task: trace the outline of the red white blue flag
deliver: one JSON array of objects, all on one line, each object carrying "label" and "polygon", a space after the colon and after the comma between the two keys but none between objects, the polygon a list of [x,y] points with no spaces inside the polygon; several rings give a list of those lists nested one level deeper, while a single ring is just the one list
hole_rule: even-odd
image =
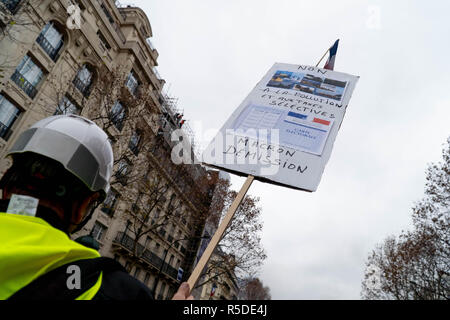
[{"label": "red white blue flag", "polygon": [[214,296],[214,295],[216,291],[217,287],[216,283],[213,283],[210,295],[210,297]]},{"label": "red white blue flag", "polygon": [[335,59],[336,57],[339,41],[339,38],[329,50],[330,55],[323,69],[334,70]]}]

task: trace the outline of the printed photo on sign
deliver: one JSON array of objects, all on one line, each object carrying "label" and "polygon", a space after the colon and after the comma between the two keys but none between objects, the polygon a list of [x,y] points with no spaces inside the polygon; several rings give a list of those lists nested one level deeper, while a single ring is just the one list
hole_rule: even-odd
[{"label": "printed photo on sign", "polygon": [[[318,117],[311,115],[281,110],[271,107],[261,106],[249,104],[235,122],[233,128],[236,135],[239,135],[268,141],[272,144],[293,148],[295,150],[311,153],[315,155],[321,155],[330,131],[333,124],[333,120]],[[272,129],[279,129],[276,142],[271,135]]]},{"label": "printed photo on sign", "polygon": [[339,81],[309,74],[285,71],[278,70],[267,84],[267,86],[271,87],[294,90],[303,92],[335,100],[341,101],[347,84],[347,82]]},{"label": "printed photo on sign", "polygon": [[[264,137],[258,137],[266,140],[271,140],[270,135],[270,130],[276,128],[281,121],[281,117],[286,112],[271,107],[249,104],[245,110],[235,122],[233,128],[236,134],[248,136],[256,138],[262,134]],[[278,144],[278,141],[274,142]]]},{"label": "printed photo on sign", "polygon": [[333,124],[333,120],[318,118],[314,116],[291,112],[288,112],[280,131],[280,142],[285,145],[293,147],[299,150],[317,155],[321,155],[330,131]]}]

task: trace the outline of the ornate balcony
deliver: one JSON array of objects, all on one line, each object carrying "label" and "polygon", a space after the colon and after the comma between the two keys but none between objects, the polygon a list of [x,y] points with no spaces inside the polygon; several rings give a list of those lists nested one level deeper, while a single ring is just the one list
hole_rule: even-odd
[{"label": "ornate balcony", "polygon": [[[161,269],[161,272],[172,278],[173,280],[177,281],[178,270],[177,270],[164,261],[158,256],[154,253],[147,249],[145,247],[138,243],[136,249],[138,254],[140,259],[141,258],[145,261],[153,266],[157,269]],[[130,251],[133,251],[134,244],[134,240],[130,237],[122,232],[118,232],[117,236],[113,242],[117,244]]]},{"label": "ornate balcony", "polygon": [[82,81],[77,77],[73,80],[73,85],[86,97],[88,97],[90,95],[91,87],[91,83],[86,83]]},{"label": "ornate balcony", "polygon": [[35,87],[28,81],[25,78],[21,73],[16,70],[12,76],[11,79],[32,99],[36,96],[37,91]]},{"label": "ornate balcony", "polygon": [[1,0],[0,2],[12,13],[10,14],[15,14],[18,10],[20,8],[19,4],[21,3],[21,0]]},{"label": "ornate balcony", "polygon": [[40,34],[36,40],[37,42],[48,55],[53,61],[56,61],[58,59],[59,55],[59,48],[54,48],[52,44],[46,39],[44,35]]}]

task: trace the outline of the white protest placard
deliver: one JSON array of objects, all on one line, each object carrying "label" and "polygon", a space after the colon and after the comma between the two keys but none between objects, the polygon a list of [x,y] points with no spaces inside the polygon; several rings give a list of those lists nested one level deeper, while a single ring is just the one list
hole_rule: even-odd
[{"label": "white protest placard", "polygon": [[359,77],[343,73],[310,66],[276,63],[274,65],[229,118],[216,136],[203,153],[203,163],[242,176],[252,175],[258,180],[306,191],[316,191],[326,164],[331,154],[332,148],[354,89]]}]

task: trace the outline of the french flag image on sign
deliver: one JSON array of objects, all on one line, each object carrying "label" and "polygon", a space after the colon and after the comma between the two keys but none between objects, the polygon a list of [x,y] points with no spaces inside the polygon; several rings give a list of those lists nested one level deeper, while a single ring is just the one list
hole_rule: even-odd
[{"label": "french flag image on sign", "polygon": [[316,155],[321,155],[323,151],[326,141],[334,123],[333,119],[318,118],[317,116],[310,114],[302,114],[291,111],[287,113],[280,131],[280,141],[285,145],[292,146],[296,149]]},{"label": "french flag image on sign", "polygon": [[314,122],[322,124],[329,126],[330,125],[330,121],[325,120],[317,118],[314,118],[313,121]]},{"label": "french flag image on sign", "polygon": [[301,125],[308,127],[311,127],[312,129],[323,130],[327,131],[330,129],[326,127],[330,126],[332,122],[331,120],[327,120],[315,117],[311,115],[306,115],[293,112],[288,112],[286,119],[285,117],[285,122]]},{"label": "french flag image on sign", "polygon": [[329,50],[330,55],[323,69],[334,70],[334,66],[337,52],[339,42],[339,38]]}]

